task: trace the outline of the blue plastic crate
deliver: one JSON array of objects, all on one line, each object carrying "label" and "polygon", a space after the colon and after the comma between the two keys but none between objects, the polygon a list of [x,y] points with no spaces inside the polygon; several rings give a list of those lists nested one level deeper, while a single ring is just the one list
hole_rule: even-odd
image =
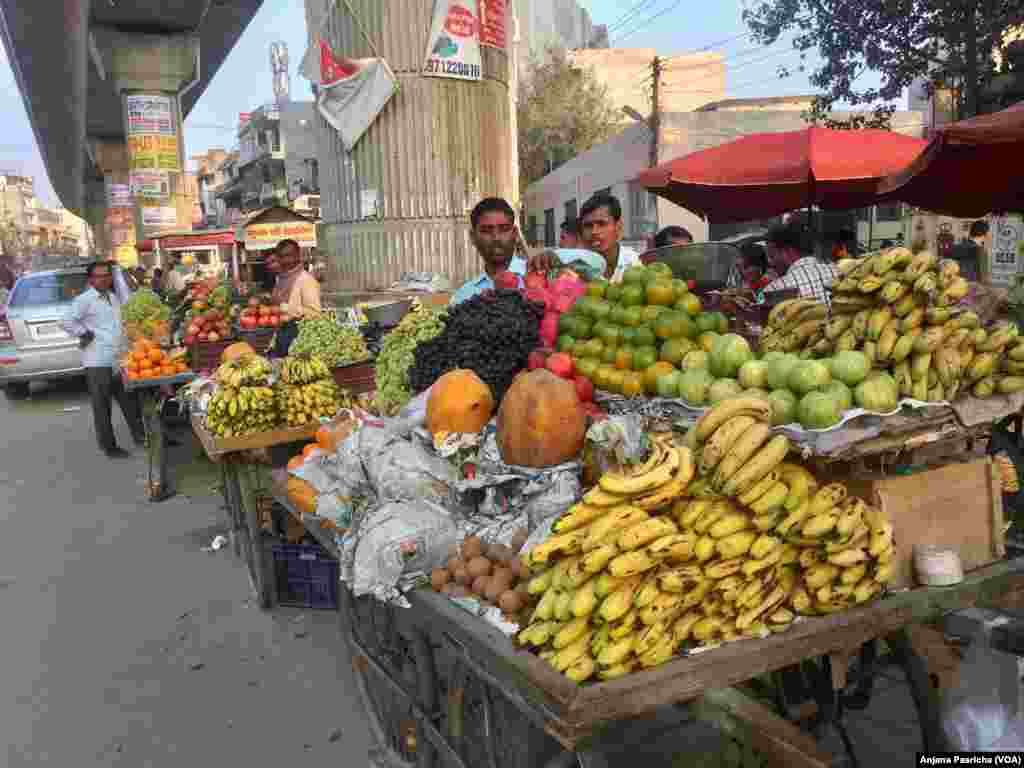
[{"label": "blue plastic crate", "polygon": [[339,564],[317,544],[301,545],[274,544],[272,548],[275,580],[280,605],[317,609],[337,610],[338,606]]}]

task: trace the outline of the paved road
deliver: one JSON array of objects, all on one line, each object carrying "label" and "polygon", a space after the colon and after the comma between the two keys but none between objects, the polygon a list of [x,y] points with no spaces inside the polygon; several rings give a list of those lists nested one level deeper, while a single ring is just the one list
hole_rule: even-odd
[{"label": "paved road", "polygon": [[[143,501],[143,460],[111,462],[96,449],[84,386],[76,382],[36,392],[30,400],[11,403],[0,395],[0,417],[5,437],[0,450],[0,763],[8,768],[118,766],[134,768],[225,765],[366,766],[368,745],[362,717],[349,694],[351,666],[341,651],[332,613],[279,610],[268,616],[250,603],[246,570],[226,552],[203,552],[222,522],[210,485],[215,475],[192,476],[185,496],[154,506]],[[132,444],[119,414],[114,420],[122,446]],[[189,461],[192,447],[185,446],[178,460]]]}]

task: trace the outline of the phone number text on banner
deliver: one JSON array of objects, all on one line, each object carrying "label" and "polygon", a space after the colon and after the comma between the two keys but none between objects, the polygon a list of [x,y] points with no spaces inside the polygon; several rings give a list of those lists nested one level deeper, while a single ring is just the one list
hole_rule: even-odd
[{"label": "phone number text on banner", "polygon": [[142,136],[128,136],[127,141],[131,170],[156,170],[174,172],[180,172],[179,151],[178,140],[176,136],[140,135]]}]

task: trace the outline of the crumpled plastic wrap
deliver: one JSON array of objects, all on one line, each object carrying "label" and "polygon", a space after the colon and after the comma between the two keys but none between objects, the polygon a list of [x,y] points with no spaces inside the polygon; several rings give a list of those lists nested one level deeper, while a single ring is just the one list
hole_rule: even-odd
[{"label": "crumpled plastic wrap", "polygon": [[[450,545],[473,535],[508,546],[519,528],[531,531],[549,524],[581,497],[578,461],[540,470],[506,465],[501,459],[493,426],[484,429],[474,460],[477,472],[470,478],[464,477],[457,466],[435,452],[433,438],[423,430],[405,431],[407,423],[396,420],[374,427],[368,423],[339,446],[334,455],[317,461],[337,478],[330,492],[352,500],[351,529],[341,542],[341,578],[360,594],[368,594],[406,606],[399,593],[413,582],[414,570],[423,574],[442,563]],[[438,559],[418,561],[403,571],[387,553],[381,559],[362,555],[364,551],[392,549],[424,526],[422,520],[438,509],[446,515],[443,537],[447,545],[431,551]],[[461,462],[475,441],[454,439],[446,446],[455,450],[452,459]]]},{"label": "crumpled plastic wrap", "polygon": [[418,581],[426,578],[431,569],[443,562],[450,547],[459,540],[459,533],[451,513],[439,505],[424,500],[386,503],[367,513],[361,522],[359,535],[350,534],[342,538],[340,557],[342,581],[347,583],[355,596],[371,595],[379,600],[405,607],[410,605],[402,593]]},{"label": "crumpled plastic wrap", "polygon": [[591,425],[585,438],[590,452],[591,461],[600,475],[613,468],[641,462],[647,455],[650,445],[644,427],[644,418],[637,414],[625,414],[611,417]]}]

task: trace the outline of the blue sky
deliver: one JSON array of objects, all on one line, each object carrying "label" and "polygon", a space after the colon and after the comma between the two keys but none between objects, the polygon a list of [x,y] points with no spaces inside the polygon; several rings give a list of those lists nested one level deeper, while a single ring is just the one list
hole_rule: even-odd
[{"label": "blue sky", "polygon": [[[761,50],[750,39],[741,18],[743,0],[723,0],[701,3],[696,13],[692,0],[590,0],[589,6],[595,22],[610,25],[612,45],[624,47],[654,47],[664,56],[698,50],[714,50],[724,56],[728,96],[747,97],[810,93],[806,75],[798,73],[786,79],[777,79],[776,70],[779,65],[798,66],[799,58],[786,43]],[[238,115],[272,99],[272,83],[269,62],[269,45],[277,39],[289,44],[293,98],[311,98],[308,83],[296,73],[307,41],[302,0],[267,0],[187,119],[185,127],[186,149],[189,156],[217,146],[229,148],[234,144]],[[35,176],[37,192],[48,205],[57,202],[47,179],[24,108],[1,47],[0,52],[0,104],[3,108],[5,130],[0,141],[0,167]]]}]

